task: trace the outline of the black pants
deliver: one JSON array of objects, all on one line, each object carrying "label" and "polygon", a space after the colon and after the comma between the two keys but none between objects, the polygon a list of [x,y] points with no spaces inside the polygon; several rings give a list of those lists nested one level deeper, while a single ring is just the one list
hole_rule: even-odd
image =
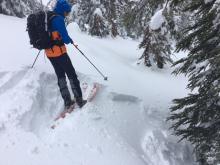
[{"label": "black pants", "polygon": [[75,98],[79,98],[82,97],[82,92],[80,87],[80,83],[77,77],[75,70],[69,57],[67,54],[64,54],[64,55],[57,57],[53,58],[49,58],[50,61],[53,66],[58,79],[58,85],[60,89],[61,94],[64,100],[65,105],[68,105],[71,101],[70,93],[67,86],[66,76],[67,74],[68,80],[69,78],[71,88],[73,92]]}]

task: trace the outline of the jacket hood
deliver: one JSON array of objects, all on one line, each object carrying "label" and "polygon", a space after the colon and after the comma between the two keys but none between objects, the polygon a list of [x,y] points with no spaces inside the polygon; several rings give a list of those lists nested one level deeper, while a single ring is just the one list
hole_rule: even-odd
[{"label": "jacket hood", "polygon": [[64,16],[64,12],[65,12],[69,13],[71,10],[72,6],[65,0],[57,0],[56,7],[55,5],[54,12],[60,15]]}]

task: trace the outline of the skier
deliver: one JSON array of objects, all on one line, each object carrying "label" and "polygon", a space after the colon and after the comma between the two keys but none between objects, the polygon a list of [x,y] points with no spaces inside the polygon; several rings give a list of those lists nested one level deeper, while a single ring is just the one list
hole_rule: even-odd
[{"label": "skier", "polygon": [[[75,70],[69,57],[67,53],[67,50],[65,44],[74,44],[73,40],[71,38],[68,34],[67,29],[66,29],[64,20],[66,16],[70,13],[71,9],[71,7],[69,3],[64,0],[58,0],[56,6],[55,5],[54,11],[56,14],[55,18],[51,21],[51,28],[50,28],[52,35],[52,41],[54,46],[53,47],[49,49],[45,49],[45,52],[47,56],[54,68],[58,80],[58,84],[60,91],[62,97],[64,101],[65,109],[68,109],[76,102],[80,108],[88,101],[82,99],[82,93],[79,80],[78,79]],[[67,86],[66,76],[66,74],[68,78],[70,83],[71,88],[75,98],[75,101],[71,99],[71,96]]]}]

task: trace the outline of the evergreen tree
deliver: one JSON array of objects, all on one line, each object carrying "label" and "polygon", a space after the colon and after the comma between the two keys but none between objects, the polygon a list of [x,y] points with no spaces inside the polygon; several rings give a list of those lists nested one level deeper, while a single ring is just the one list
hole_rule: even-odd
[{"label": "evergreen tree", "polygon": [[119,16],[120,7],[119,2],[121,3],[122,0],[91,0],[85,1],[83,0],[79,0],[73,7],[73,20],[77,22],[81,30],[87,32],[92,35],[96,35],[102,37],[107,36],[105,35],[111,34],[111,36],[116,37],[120,32],[120,30],[118,29],[120,25],[119,21],[120,15]]},{"label": "evergreen tree", "polygon": [[123,20],[125,30],[127,34],[127,36],[134,38],[138,38],[143,35],[145,30],[148,25],[148,21],[149,22],[151,18],[157,10],[162,8],[164,1],[165,0],[156,0],[158,1],[152,0],[141,0],[137,1],[128,1],[125,7],[125,10],[123,14]]},{"label": "evergreen tree", "polygon": [[[188,50],[189,52],[187,57],[180,60],[174,64],[179,67],[175,70],[175,74],[183,73],[189,77],[189,82],[188,87],[192,92],[186,97],[174,100],[175,105],[171,107],[172,113],[168,120],[174,121],[172,127],[176,135],[181,136],[181,139],[187,139],[194,145],[197,157],[201,165],[216,165],[220,163],[220,64],[220,5],[219,0],[202,0],[198,1],[190,0],[186,2],[186,5],[185,11],[189,11],[194,19],[194,23],[188,26],[183,36],[177,46],[177,51],[184,50]],[[177,7],[183,6],[182,1],[178,0],[173,0],[173,2]]]},{"label": "evergreen tree", "polygon": [[38,9],[40,6],[39,2],[36,0],[0,0],[0,13],[8,15],[20,17],[20,18],[25,17],[25,15],[29,14],[33,11]]},{"label": "evergreen tree", "polygon": [[106,12],[105,13],[105,17],[108,23],[107,22],[108,26],[109,32],[110,33],[112,37],[116,37],[119,33],[119,30],[118,29],[120,25],[119,20],[120,16],[119,12],[120,14],[120,8],[121,10],[119,3],[119,1],[117,0],[104,0],[102,1]]},{"label": "evergreen tree", "polygon": [[108,35],[108,30],[105,24],[102,14],[101,10],[98,7],[94,13],[94,14],[91,18],[90,22],[89,23],[89,28],[90,26],[89,32],[90,34],[95,36],[104,37]]},{"label": "evergreen tree", "polygon": [[[118,35],[125,37],[128,36],[134,38],[138,38],[143,35],[146,28],[150,19],[156,11],[162,7],[165,0],[153,1],[155,0],[142,0],[138,1],[128,0],[90,0],[86,1],[80,0],[73,6],[73,18],[72,20],[76,21],[82,31],[89,32],[90,35],[93,30],[90,30],[95,28],[90,26],[95,24],[93,23],[98,21],[97,19],[101,21],[104,26],[95,26],[101,28],[105,28],[98,31],[107,31],[111,36],[115,37]],[[97,9],[101,11],[101,15],[97,16]]]},{"label": "evergreen tree", "polygon": [[107,20],[105,16],[105,11],[106,11],[104,7],[103,1],[99,0],[91,0],[83,1],[85,0],[81,0],[76,4],[74,6],[73,15],[73,19],[77,22],[81,30],[87,32],[92,35],[101,36],[99,37],[104,37],[109,34],[108,26],[107,24]]},{"label": "evergreen tree", "polygon": [[184,29],[186,29],[187,26],[192,24],[193,23],[195,18],[191,17],[191,12],[183,10],[183,6],[186,6],[186,2],[185,1],[180,3],[182,3],[182,5],[180,6],[176,6],[175,8],[171,8],[170,7],[170,3],[167,4],[167,8],[169,8],[171,9],[165,11],[164,15],[165,15],[167,22],[168,28],[170,31],[172,37],[177,41],[181,38],[182,38]]},{"label": "evergreen tree", "polygon": [[139,46],[139,48],[143,48],[145,49],[142,55],[139,60],[143,60],[145,65],[149,67],[150,67],[155,64],[156,64],[158,68],[162,69],[167,62],[172,62],[172,60],[170,57],[171,53],[171,49],[170,34],[168,28],[167,29],[168,24],[164,15],[164,12],[168,10],[166,9],[162,9],[155,14],[151,21],[150,26],[147,27],[145,33],[143,40]]},{"label": "evergreen tree", "polygon": [[73,12],[73,17],[74,21],[76,21],[78,23],[79,27],[82,31],[88,31],[88,24],[91,16],[93,12],[93,9],[91,9],[95,7],[92,6],[93,4],[91,0],[86,1],[82,0],[79,0],[78,3],[73,6],[74,7]]}]

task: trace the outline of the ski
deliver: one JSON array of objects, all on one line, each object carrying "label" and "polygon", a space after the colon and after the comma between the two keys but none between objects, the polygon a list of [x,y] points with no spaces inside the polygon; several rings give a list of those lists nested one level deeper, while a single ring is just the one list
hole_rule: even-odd
[{"label": "ski", "polygon": [[[87,83],[83,83],[82,87],[83,95],[86,98],[87,102],[84,106],[89,102],[92,102],[96,96],[100,86],[98,83],[93,83],[93,84],[90,88],[89,90],[88,87],[89,89],[89,85]],[[55,119],[54,121],[56,122],[61,119],[64,119],[65,118],[67,114],[71,114],[74,110],[75,109],[78,107],[75,102],[70,108],[65,110],[58,115]],[[56,123],[50,127],[53,129],[56,129],[54,128],[58,125]]]},{"label": "ski", "polygon": [[[59,114],[54,120],[55,122],[59,120],[60,119],[62,119],[66,117],[66,115],[72,113],[74,111],[76,104],[75,106],[75,102],[70,108],[66,109]],[[56,125],[56,123],[52,125],[51,128],[54,129],[55,129]]]},{"label": "ski", "polygon": [[56,121],[60,119],[61,118],[65,118],[67,114],[68,114],[72,113],[75,107],[75,102],[70,108],[66,109],[62,112],[61,113],[57,118],[56,117],[54,121]]},{"label": "ski", "polygon": [[91,88],[90,92],[87,97],[87,101],[90,102],[94,99],[97,94],[97,93],[99,89],[99,85],[100,86],[98,83],[94,83],[92,89]]}]

